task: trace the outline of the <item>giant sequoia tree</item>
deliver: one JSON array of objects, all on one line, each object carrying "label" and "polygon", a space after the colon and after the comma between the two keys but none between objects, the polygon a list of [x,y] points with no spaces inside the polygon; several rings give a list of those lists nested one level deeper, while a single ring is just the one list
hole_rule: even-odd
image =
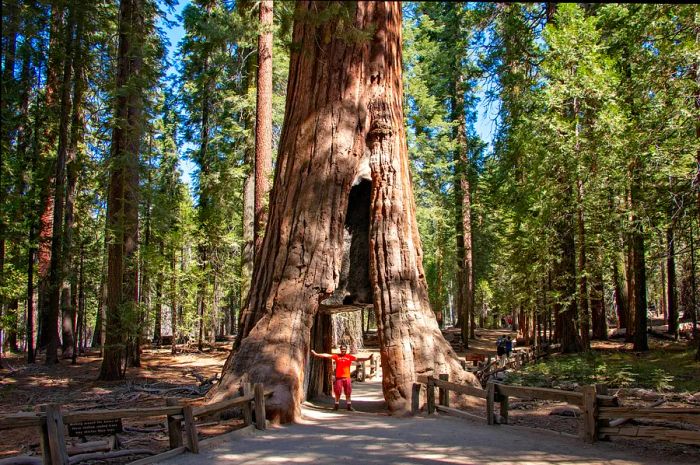
[{"label": "giant sequoia tree", "polygon": [[[266,231],[254,272],[250,295],[241,322],[244,339],[225,365],[220,386],[213,394],[214,401],[230,394],[243,382],[262,382],[275,391],[267,410],[269,419],[285,422],[297,419],[306,387],[312,331],[318,311],[328,311],[329,303],[343,287],[342,305],[373,303],[377,317],[383,375],[383,389],[390,411],[403,412],[410,406],[411,386],[417,375],[449,373],[452,379],[477,383],[474,377],[462,371],[455,354],[443,338],[429,304],[416,221],[403,122],[401,68],[401,6],[394,2],[358,2],[354,3],[302,1],[297,4],[284,126],[281,137]],[[364,276],[367,287],[358,286]]]}]

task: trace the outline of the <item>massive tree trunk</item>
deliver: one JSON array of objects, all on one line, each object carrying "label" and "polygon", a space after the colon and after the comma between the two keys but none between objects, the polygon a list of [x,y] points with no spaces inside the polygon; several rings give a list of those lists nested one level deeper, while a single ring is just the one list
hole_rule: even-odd
[{"label": "massive tree trunk", "polygon": [[[354,24],[343,26],[336,14],[319,24],[304,19],[328,9],[334,3],[299,1],[293,38],[297,45],[291,56],[285,122],[282,132],[267,229],[256,263],[251,291],[242,321],[244,333],[240,348],[227,359],[218,389],[209,396],[215,401],[236,392],[241,382],[262,382],[275,393],[268,404],[268,419],[285,422],[298,418],[304,394],[312,328],[319,309],[329,310],[331,297],[343,297],[339,306],[358,305],[372,298],[377,316],[383,375],[383,389],[390,411],[405,412],[410,406],[412,384],[418,375],[449,373],[452,380],[479,384],[473,376],[463,371],[456,356],[442,336],[428,302],[412,194],[403,121],[401,71],[401,6],[393,2],[338,3],[333,6],[348,9]],[[349,276],[369,275],[370,289],[347,288],[342,296],[333,295],[339,284],[344,259],[351,260]],[[342,38],[338,30],[344,27],[371,33],[371,40]],[[362,237],[364,229],[348,220],[359,212],[369,216],[368,236]],[[344,235],[352,235],[350,253],[344,254]],[[369,241],[369,247],[354,246]]]},{"label": "massive tree trunk", "polygon": [[115,125],[112,136],[110,179],[107,220],[108,233],[111,237],[108,250],[107,334],[100,377],[103,381],[124,378],[126,365],[125,348],[130,342],[132,329],[128,325],[129,314],[133,315],[138,304],[138,194],[139,180],[138,157],[141,138],[142,116],[141,72],[144,35],[144,8],[142,0],[122,0],[120,4],[119,43],[116,84],[117,92],[115,112]]}]

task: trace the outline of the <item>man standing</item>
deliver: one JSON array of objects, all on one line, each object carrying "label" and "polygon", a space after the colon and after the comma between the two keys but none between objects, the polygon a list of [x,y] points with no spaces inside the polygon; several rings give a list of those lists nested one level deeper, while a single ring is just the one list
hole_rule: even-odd
[{"label": "man standing", "polygon": [[338,410],[341,392],[345,392],[346,403],[348,411],[354,411],[351,402],[351,397],[352,387],[350,375],[350,368],[353,361],[364,361],[373,359],[373,353],[369,357],[359,358],[347,353],[347,345],[341,342],[340,349],[340,354],[336,354],[318,353],[313,350],[311,352],[313,356],[321,358],[330,358],[336,362],[335,379],[333,385],[335,400],[334,410]]}]

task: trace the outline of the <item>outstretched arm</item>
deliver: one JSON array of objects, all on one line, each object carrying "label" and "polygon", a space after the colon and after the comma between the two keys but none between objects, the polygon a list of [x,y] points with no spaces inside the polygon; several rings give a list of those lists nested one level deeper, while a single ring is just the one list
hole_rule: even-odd
[{"label": "outstretched arm", "polygon": [[374,356],[374,354],[370,354],[369,356],[365,357],[360,357],[356,358],[356,362],[357,361],[363,362],[369,360],[373,360]]},{"label": "outstretched arm", "polygon": [[315,352],[312,348],[311,353],[312,355],[316,357],[323,358],[332,358],[332,354],[324,353],[319,353]]}]

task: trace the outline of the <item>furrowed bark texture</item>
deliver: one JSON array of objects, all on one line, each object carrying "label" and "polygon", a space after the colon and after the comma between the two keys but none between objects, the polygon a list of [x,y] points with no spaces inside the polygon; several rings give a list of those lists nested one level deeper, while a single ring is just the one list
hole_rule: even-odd
[{"label": "furrowed bark texture", "polygon": [[[371,180],[369,245],[370,279],[378,322],[385,398],[391,411],[405,412],[410,408],[411,386],[419,374],[450,373],[450,379],[477,383],[474,377],[462,371],[454,352],[442,337],[430,307],[421,261],[421,250],[416,223],[403,124],[401,77],[401,8],[397,2],[358,2],[354,5],[304,1],[298,3],[293,41],[297,46],[291,56],[285,120],[280,143],[267,229],[256,264],[249,299],[241,322],[244,339],[226,363],[219,388],[210,397],[214,402],[235,392],[242,382],[262,382],[275,393],[266,406],[269,419],[286,423],[299,417],[310,347],[311,331],[321,301],[331,296],[338,285],[342,266],[344,231],[351,187],[363,180]],[[344,39],[337,15],[318,25],[306,20],[333,6],[352,9],[353,29],[369,32],[371,39]]]}]

